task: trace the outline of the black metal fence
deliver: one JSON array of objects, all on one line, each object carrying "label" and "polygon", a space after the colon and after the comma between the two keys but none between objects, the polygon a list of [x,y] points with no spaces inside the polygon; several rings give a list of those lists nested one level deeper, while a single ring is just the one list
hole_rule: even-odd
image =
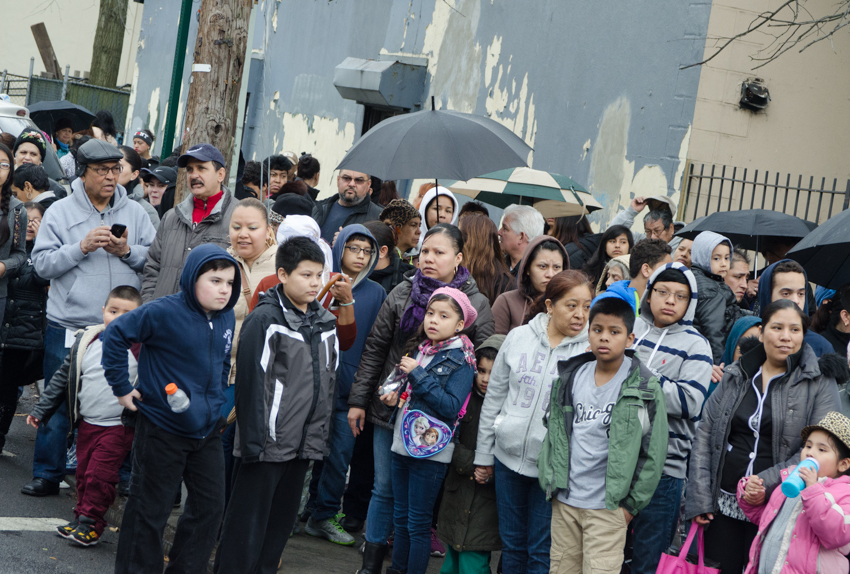
[{"label": "black metal fence", "polygon": [[125,126],[130,95],[130,91],[93,86],[75,79],[51,79],[34,76],[20,76],[6,73],[0,79],[0,92],[8,95],[12,103],[24,106],[44,101],[66,100],[86,108],[94,113],[100,110],[106,110],[112,113],[116,126],[120,131]]},{"label": "black metal fence", "polygon": [[731,211],[760,208],[783,212],[820,224],[835,214],[850,207],[850,178],[845,182],[835,178],[808,176],[713,164],[688,163],[684,184],[682,206],[679,217],[687,222],[718,211]]}]

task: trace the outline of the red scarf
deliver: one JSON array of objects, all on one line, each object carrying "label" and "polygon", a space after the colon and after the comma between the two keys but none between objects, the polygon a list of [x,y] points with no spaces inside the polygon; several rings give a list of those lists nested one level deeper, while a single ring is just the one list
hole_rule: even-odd
[{"label": "red scarf", "polygon": [[462,350],[466,361],[473,369],[477,369],[474,348],[469,338],[465,335],[460,335],[435,343],[429,339],[420,344],[418,348],[421,353],[426,356],[433,355],[446,348],[459,339],[462,344]]},{"label": "red scarf", "polygon": [[206,200],[194,198],[193,218],[193,222],[195,225],[199,224],[202,220],[209,216],[212,211],[217,204],[223,197],[223,190]]}]

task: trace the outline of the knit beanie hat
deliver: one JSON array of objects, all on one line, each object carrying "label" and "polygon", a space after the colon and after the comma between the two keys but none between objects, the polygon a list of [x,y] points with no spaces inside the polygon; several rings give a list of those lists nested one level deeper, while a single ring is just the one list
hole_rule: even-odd
[{"label": "knit beanie hat", "polygon": [[443,287],[435,290],[429,300],[429,304],[435,295],[446,295],[452,298],[460,307],[463,313],[464,326],[465,330],[473,324],[477,317],[477,311],[463,292],[457,289],[449,287]]},{"label": "knit beanie hat", "polygon": [[23,130],[16,140],[13,150],[13,154],[17,152],[18,148],[24,143],[30,143],[36,146],[40,152],[41,160],[44,161],[46,154],[46,141],[44,136],[41,131],[33,128],[28,128]]},{"label": "knit beanie hat", "polygon": [[402,227],[412,219],[421,217],[419,211],[409,202],[403,199],[393,199],[380,214],[379,220],[389,224],[393,227]]}]

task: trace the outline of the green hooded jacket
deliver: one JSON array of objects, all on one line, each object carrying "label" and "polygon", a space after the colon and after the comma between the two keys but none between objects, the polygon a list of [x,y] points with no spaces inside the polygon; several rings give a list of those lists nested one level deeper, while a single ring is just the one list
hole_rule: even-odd
[{"label": "green hooded jacket", "polygon": [[[629,373],[621,388],[619,396],[613,408],[611,419],[605,491],[605,506],[611,510],[621,507],[635,516],[650,502],[661,476],[667,453],[668,432],[665,399],[657,379],[635,356],[633,350],[627,350],[625,359],[632,362]],[[575,374],[579,367],[595,359],[594,355],[588,352],[558,363],[559,377],[553,382],[549,410],[544,420],[548,430],[538,461],[539,481],[549,500],[559,490],[569,490],[570,442],[573,421],[572,386]]]}]

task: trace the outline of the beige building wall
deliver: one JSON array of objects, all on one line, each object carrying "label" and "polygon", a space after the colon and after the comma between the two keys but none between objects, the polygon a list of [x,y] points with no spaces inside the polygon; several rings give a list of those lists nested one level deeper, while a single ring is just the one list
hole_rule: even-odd
[{"label": "beige building wall", "polygon": [[[850,173],[850,27],[837,32],[832,41],[826,39],[799,54],[799,47],[789,51],[776,60],[757,70],[752,70],[758,63],[750,58],[773,41],[773,37],[757,31],[733,43],[702,68],[691,137],[687,157],[693,161],[771,171],[770,182],[774,180],[773,173],[779,170],[785,182],[785,174],[790,173],[795,184],[800,174],[807,186],[809,176],[814,176],[819,187],[820,177],[826,177],[830,188],[833,178],[838,178],[838,188],[844,190]],[[711,38],[732,36],[745,30],[760,12],[777,9],[781,0],[714,0],[709,23],[705,55],[710,56],[720,42]],[[739,107],[741,83],[751,77],[763,78],[773,100],[764,111],[754,113]],[[808,2],[805,6],[809,10],[834,8],[830,2]]]},{"label": "beige building wall", "polygon": [[[63,71],[68,64],[72,75],[77,70],[81,72],[90,71],[93,44],[97,25],[99,6],[99,0],[64,0],[60,2],[27,2],[23,0],[0,0],[4,19],[3,32],[0,36],[0,70],[5,69],[11,74],[24,76],[28,74],[31,57],[35,57],[34,73],[38,75],[45,69],[30,27],[40,22],[45,24],[58,61]],[[127,22],[117,86],[132,83],[137,47],[141,25],[143,4],[128,0]]]}]

